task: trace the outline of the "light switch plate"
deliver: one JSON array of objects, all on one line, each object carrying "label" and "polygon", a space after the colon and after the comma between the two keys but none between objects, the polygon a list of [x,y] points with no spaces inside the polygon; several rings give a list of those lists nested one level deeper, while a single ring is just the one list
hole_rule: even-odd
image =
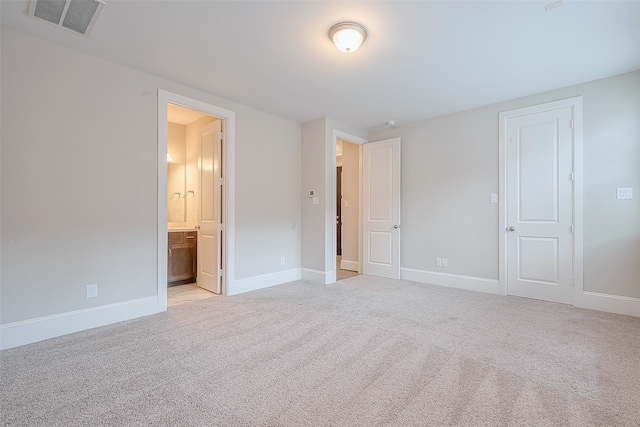
[{"label": "light switch plate", "polygon": [[319,203],[319,197],[316,196],[312,198],[312,202],[314,205],[318,205]]},{"label": "light switch plate", "polygon": [[617,199],[632,199],[633,197],[633,188],[617,188]]},{"label": "light switch plate", "polygon": [[497,203],[498,201],[498,195],[494,193],[490,195],[490,203]]}]

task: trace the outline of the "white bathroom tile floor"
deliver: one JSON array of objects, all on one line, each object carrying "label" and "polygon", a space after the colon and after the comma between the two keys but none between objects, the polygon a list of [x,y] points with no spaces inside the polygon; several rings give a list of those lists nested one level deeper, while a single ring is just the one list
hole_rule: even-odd
[{"label": "white bathroom tile floor", "polygon": [[341,256],[337,256],[336,264],[337,268],[336,276],[336,280],[341,280],[358,275],[358,271],[354,271],[344,270],[340,268],[340,265],[342,257]]},{"label": "white bathroom tile floor", "polygon": [[175,286],[167,288],[167,306],[170,307],[182,304],[196,301],[216,296],[215,294],[197,286],[194,282],[193,284],[188,284]]}]

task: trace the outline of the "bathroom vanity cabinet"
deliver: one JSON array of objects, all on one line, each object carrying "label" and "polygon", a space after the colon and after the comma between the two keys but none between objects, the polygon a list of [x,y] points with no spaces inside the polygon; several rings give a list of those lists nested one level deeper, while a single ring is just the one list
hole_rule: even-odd
[{"label": "bathroom vanity cabinet", "polygon": [[197,231],[176,231],[168,233],[168,265],[167,278],[168,286],[172,286],[189,283],[195,283],[197,274]]}]

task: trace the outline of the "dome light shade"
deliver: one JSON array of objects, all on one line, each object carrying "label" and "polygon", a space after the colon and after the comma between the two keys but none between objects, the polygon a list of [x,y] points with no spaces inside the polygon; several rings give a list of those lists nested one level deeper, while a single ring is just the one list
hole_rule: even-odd
[{"label": "dome light shade", "polygon": [[351,53],[357,50],[365,40],[367,36],[366,30],[362,25],[352,22],[344,22],[334,25],[329,32],[329,37],[340,51],[347,53]]}]

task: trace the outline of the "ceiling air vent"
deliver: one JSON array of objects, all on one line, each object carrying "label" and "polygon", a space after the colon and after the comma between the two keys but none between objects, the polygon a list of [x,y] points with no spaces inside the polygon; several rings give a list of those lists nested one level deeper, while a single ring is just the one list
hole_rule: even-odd
[{"label": "ceiling air vent", "polygon": [[88,36],[105,4],[104,2],[97,0],[31,0],[29,10],[29,15],[37,17],[54,24],[68,29],[83,35]]}]

